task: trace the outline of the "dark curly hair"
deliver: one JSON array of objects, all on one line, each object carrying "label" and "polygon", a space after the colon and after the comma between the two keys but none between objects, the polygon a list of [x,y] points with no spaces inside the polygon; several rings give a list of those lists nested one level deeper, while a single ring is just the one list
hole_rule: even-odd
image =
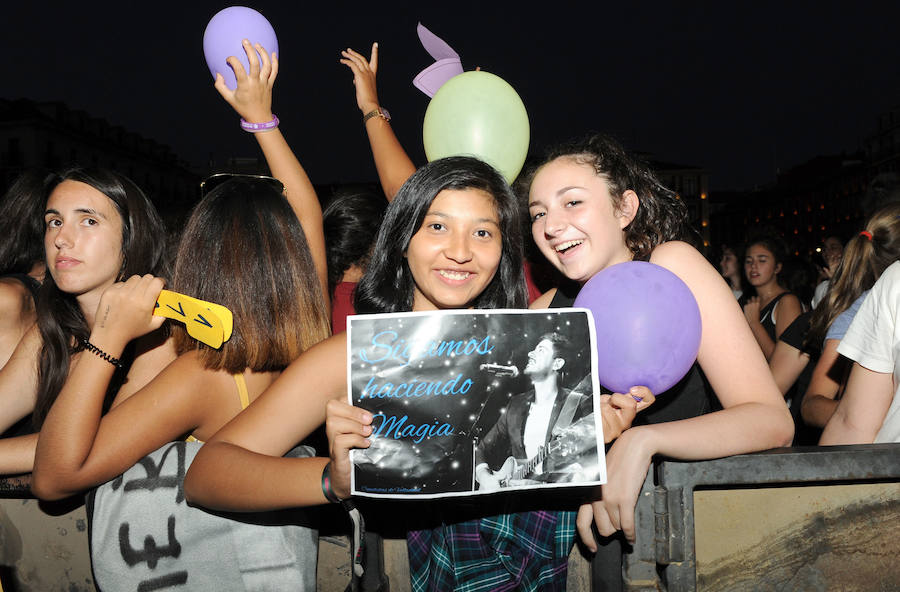
[{"label": "dark curly hair", "polygon": [[639,206],[634,218],[624,230],[626,244],[633,254],[633,260],[647,261],[654,247],[671,240],[681,240],[696,243],[695,233],[689,224],[687,207],[677,196],[675,192],[663,186],[649,166],[637,157],[628,153],[620,143],[609,135],[595,134],[550,149],[543,162],[529,174],[529,184],[541,167],[558,159],[565,158],[577,163],[589,165],[599,177],[606,179],[615,209],[619,210],[623,194],[628,190],[634,191],[639,199]]}]

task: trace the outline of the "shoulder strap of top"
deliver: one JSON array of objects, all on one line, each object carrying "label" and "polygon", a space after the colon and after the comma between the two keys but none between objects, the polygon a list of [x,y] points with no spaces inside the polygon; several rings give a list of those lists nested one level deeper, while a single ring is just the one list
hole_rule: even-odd
[{"label": "shoulder strap of top", "polygon": [[773,299],[772,303],[771,303],[774,309],[774,305],[783,297],[792,293],[789,291],[784,291]]},{"label": "shoulder strap of top", "polygon": [[233,375],[238,391],[241,403],[242,410],[247,408],[250,404],[248,391],[245,379],[242,373],[237,373]]},{"label": "shoulder strap of top", "polygon": [[[237,373],[232,375],[238,391],[242,410],[247,408],[249,405],[249,396],[247,386],[243,374]],[[200,440],[196,439],[192,434],[185,439],[186,442],[200,442]]]}]

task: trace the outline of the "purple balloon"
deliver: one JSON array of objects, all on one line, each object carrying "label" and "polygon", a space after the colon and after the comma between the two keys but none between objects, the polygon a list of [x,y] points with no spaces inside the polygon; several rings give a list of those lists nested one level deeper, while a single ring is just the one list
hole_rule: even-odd
[{"label": "purple balloon", "polygon": [[574,302],[575,306],[590,309],[595,322],[598,359],[598,381],[613,392],[626,393],[633,386],[646,386],[656,395],[668,390],[686,375],[696,358],[701,338],[701,321],[699,308],[688,286],[676,275],[663,267],[647,262],[626,262],[609,267],[593,276],[582,288]]},{"label": "purple balloon", "polygon": [[249,63],[241,41],[247,38],[252,44],[260,43],[268,53],[278,52],[278,43],[273,27],[263,15],[251,8],[240,6],[233,6],[224,9],[215,14],[206,27],[203,38],[203,49],[207,64],[214,79],[217,72],[222,74],[229,89],[234,90],[237,86],[236,78],[226,59],[231,56],[235,56],[241,61],[246,72],[249,72]]}]

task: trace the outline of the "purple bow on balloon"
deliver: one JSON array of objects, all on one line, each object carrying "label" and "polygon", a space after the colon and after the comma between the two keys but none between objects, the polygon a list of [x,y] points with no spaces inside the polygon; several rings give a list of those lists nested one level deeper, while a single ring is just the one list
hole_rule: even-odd
[{"label": "purple bow on balloon", "polygon": [[463,73],[463,69],[459,55],[444,41],[435,35],[420,23],[417,24],[417,32],[421,43],[428,53],[437,61],[419,73],[413,80],[413,85],[431,98],[445,82],[457,75]]}]

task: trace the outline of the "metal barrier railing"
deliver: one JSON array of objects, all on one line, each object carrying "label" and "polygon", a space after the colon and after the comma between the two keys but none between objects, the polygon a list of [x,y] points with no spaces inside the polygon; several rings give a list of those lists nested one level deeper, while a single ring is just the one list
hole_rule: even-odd
[{"label": "metal barrier railing", "polygon": [[695,522],[695,491],[706,489],[744,489],[843,484],[888,483],[900,482],[900,444],[872,444],[847,446],[786,448],[707,461],[686,462],[670,460],[655,461],[655,484],[653,471],[647,476],[636,509],[636,544],[625,554],[622,569],[624,588],[628,590],[667,590],[671,592],[696,589],[698,585]]}]

